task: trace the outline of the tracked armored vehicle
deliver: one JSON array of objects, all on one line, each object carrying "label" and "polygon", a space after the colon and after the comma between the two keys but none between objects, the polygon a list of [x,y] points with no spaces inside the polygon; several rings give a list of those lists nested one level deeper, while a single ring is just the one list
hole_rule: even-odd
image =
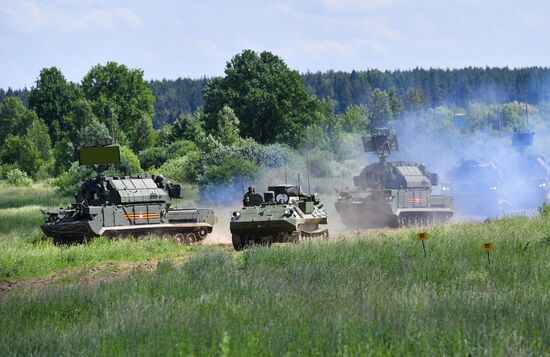
[{"label": "tracked armored vehicle", "polygon": [[233,246],[237,250],[241,250],[246,246],[252,244],[268,244],[280,242],[292,242],[315,238],[328,237],[328,229],[319,226],[327,224],[327,214],[319,200],[316,194],[303,194],[298,186],[282,185],[280,186],[269,186],[267,191],[262,195],[254,192],[245,197],[242,208],[232,213],[230,225]]},{"label": "tracked armored vehicle", "polygon": [[456,210],[461,213],[469,215],[478,214],[490,216],[496,216],[508,207],[507,201],[503,197],[503,187],[504,179],[503,174],[495,162],[490,161],[472,160],[462,160],[458,165],[450,170],[446,174],[446,182],[443,186],[443,190],[450,194],[454,197]]},{"label": "tracked armored vehicle", "polygon": [[158,235],[166,239],[172,239],[180,243],[193,243],[202,240],[212,231],[216,218],[212,209],[186,208],[172,206],[171,199],[182,197],[182,187],[178,184],[172,183],[162,176],[156,175],[104,176],[103,171],[108,164],[120,162],[118,146],[102,146],[104,147],[83,148],[80,153],[80,163],[84,165],[98,165],[98,176],[84,182],[75,196],[76,202],[69,207],[47,212],[43,211],[46,223],[41,226],[44,233],[59,243],[81,242],[96,236],[109,236],[107,237]]},{"label": "tracked armored vehicle", "polygon": [[550,177],[550,165],[543,156],[525,153],[527,148],[533,145],[534,141],[535,133],[520,129],[516,129],[512,138],[512,144],[518,152],[517,156],[513,157],[504,164],[505,172],[505,194],[513,210],[531,210],[539,207],[544,203],[549,201]]},{"label": "tracked armored vehicle", "polygon": [[364,149],[366,153],[374,152],[379,156],[379,162],[367,165],[358,176],[354,177],[354,189],[337,189],[336,209],[345,225],[350,228],[396,227],[414,225],[424,225],[448,221],[454,213],[452,196],[432,194],[432,185],[438,185],[438,176],[426,170],[425,166],[414,162],[389,162],[385,160],[393,150],[398,150],[398,144],[396,135],[392,134],[389,129],[376,129],[374,134],[363,138]]}]

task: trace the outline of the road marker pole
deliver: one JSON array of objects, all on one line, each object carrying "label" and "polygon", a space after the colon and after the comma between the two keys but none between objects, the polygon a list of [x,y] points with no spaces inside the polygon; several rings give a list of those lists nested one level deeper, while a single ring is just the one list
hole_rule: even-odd
[{"label": "road marker pole", "polygon": [[489,266],[491,264],[490,257],[490,252],[493,252],[494,250],[494,246],[492,242],[486,242],[488,243],[483,243],[482,247],[482,251],[485,252],[486,252],[488,261]]},{"label": "road marker pole", "polygon": [[426,232],[418,232],[416,238],[417,236],[417,240],[419,240],[423,243],[422,244],[424,255],[424,257],[427,257],[427,254],[425,246],[425,240],[429,239],[428,238],[428,233]]}]

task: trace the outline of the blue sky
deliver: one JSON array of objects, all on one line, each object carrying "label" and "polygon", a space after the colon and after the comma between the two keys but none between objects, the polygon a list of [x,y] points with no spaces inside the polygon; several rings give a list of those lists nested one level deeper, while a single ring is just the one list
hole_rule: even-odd
[{"label": "blue sky", "polygon": [[236,0],[229,1],[97,0],[0,0],[0,88],[33,86],[41,67],[58,66],[69,80],[79,81],[93,65],[113,61],[144,70],[146,79],[211,76],[222,74],[226,61],[243,49],[268,50],[282,57],[290,67],[302,72],[322,70],[406,69],[418,67],[511,66],[550,65],[550,1],[464,0],[304,0],[300,1]]}]

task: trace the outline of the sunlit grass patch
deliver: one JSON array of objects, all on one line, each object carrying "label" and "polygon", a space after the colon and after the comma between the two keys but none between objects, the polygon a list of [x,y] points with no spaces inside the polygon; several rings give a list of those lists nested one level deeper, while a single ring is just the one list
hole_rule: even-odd
[{"label": "sunlit grass patch", "polygon": [[0,208],[6,208],[21,207],[31,205],[36,205],[45,208],[60,207],[68,204],[74,200],[72,198],[62,197],[58,195],[54,189],[47,184],[42,182],[33,184],[31,187],[10,187],[0,184]]}]

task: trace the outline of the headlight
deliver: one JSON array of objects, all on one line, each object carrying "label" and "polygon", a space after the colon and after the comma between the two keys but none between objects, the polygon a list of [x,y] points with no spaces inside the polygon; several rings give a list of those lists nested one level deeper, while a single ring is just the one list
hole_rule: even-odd
[{"label": "headlight", "polygon": [[545,188],[546,187],[546,183],[544,182],[543,182],[539,184],[540,189],[541,188]]},{"label": "headlight", "polygon": [[496,191],[497,189],[497,187],[495,186],[491,186],[490,189],[492,191]]},{"label": "headlight", "polygon": [[442,186],[442,191],[450,191],[450,187],[446,186]]},{"label": "headlight", "polygon": [[241,213],[238,211],[234,211],[232,214],[233,217],[236,218],[240,217]]},{"label": "headlight", "polygon": [[287,216],[290,214],[290,210],[288,208],[284,210],[284,215]]}]

